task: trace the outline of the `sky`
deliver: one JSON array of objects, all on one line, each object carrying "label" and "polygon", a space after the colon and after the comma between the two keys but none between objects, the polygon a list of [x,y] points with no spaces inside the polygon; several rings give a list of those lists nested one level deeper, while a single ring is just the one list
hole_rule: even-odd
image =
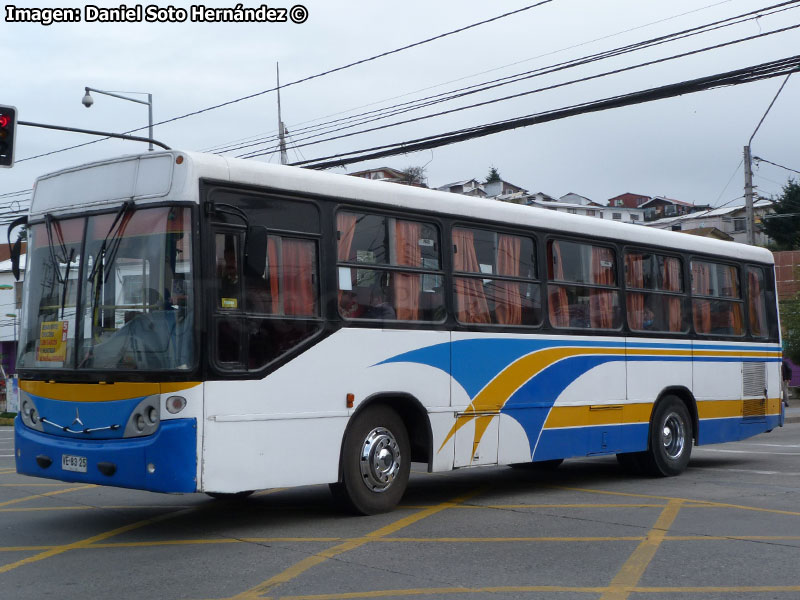
[{"label": "sky", "polygon": [[[275,135],[278,121],[276,92],[259,94],[276,86],[276,65],[280,64],[282,118],[289,132],[289,162],[352,151],[502,120],[741,68],[791,56],[800,48],[800,28],[662,63],[389,128],[310,145],[320,139],[525,92],[770,31],[800,23],[800,6],[708,33],[526,80],[309,140],[304,128],[643,41],[777,4],[780,0],[558,0],[293,86],[286,84],[535,4],[533,0],[482,2],[470,0],[339,0],[304,0],[306,22],[221,23],[91,22],[50,24],[8,22],[8,3],[0,16],[0,56],[4,57],[0,104],[16,106],[20,120],[119,133],[147,126],[147,107],[97,93],[89,110],[80,103],[86,86],[143,99],[128,92],[151,92],[156,123],[255,94],[250,98],[155,127],[154,137],[174,149],[204,151],[250,143]],[[507,181],[531,191],[560,196],[573,191],[602,204],[625,191],[714,206],[743,203],[742,150],[783,82],[783,77],[559,120],[439,148],[331,169],[342,174],[368,168],[424,166],[431,188],[469,178],[483,179],[493,165]],[[26,195],[37,177],[69,166],[148,150],[144,143],[109,140],[44,156],[37,156],[100,138],[23,126],[17,129],[16,166],[0,170],[0,212],[24,208]],[[790,78],[752,142],[754,156],[800,171],[800,72]],[[793,172],[761,162],[756,164],[754,182],[762,196],[777,195]],[[271,142],[224,152],[232,157],[256,150],[265,154],[249,160],[280,162]],[[84,18],[86,4],[75,0],[41,3],[18,0],[17,8],[57,6],[76,9]],[[205,7],[235,8],[237,2],[207,0]],[[269,7],[292,9],[291,1],[278,0]],[[95,6],[118,8],[121,3],[96,1]],[[171,5],[163,1],[139,5],[163,8]],[[171,6],[188,9],[191,3],[172,1]],[[243,7],[262,6],[248,0]]]}]

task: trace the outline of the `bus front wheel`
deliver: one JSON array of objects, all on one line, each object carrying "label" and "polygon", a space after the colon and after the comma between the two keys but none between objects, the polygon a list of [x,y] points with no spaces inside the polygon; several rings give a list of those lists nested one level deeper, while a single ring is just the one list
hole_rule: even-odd
[{"label": "bus front wheel", "polygon": [[692,420],[685,404],[677,396],[666,396],[657,406],[654,413],[649,435],[649,448],[641,457],[641,465],[648,474],[665,477],[678,475],[683,472],[688,465],[691,455],[693,439],[693,431]]},{"label": "bus front wheel", "polygon": [[373,406],[355,416],[345,436],[341,460],[341,482],[331,485],[332,493],[356,514],[371,515],[389,511],[398,504],[406,489],[410,471],[410,445],[407,431],[402,420],[394,410],[385,406]]}]

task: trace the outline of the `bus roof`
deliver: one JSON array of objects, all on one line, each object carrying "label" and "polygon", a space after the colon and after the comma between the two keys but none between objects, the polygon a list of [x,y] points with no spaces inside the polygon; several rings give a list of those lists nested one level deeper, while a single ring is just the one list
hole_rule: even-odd
[{"label": "bus roof", "polygon": [[271,188],[291,192],[408,209],[538,228],[622,241],[636,245],[657,246],[773,264],[773,254],[766,249],[732,242],[699,237],[632,224],[623,223],[486,199],[306,169],[200,153],[173,150],[120,157],[63,170],[37,178],[31,206],[31,219],[46,213],[65,214],[77,210],[116,204],[133,199],[139,204],[151,202],[180,201],[199,202],[199,179],[205,179]]}]

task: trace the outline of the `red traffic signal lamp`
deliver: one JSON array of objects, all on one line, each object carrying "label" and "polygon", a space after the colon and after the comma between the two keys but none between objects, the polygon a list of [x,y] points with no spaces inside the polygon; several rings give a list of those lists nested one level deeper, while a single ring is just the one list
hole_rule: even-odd
[{"label": "red traffic signal lamp", "polygon": [[15,132],[17,120],[17,111],[15,107],[0,105],[0,167],[12,167],[14,162]]}]

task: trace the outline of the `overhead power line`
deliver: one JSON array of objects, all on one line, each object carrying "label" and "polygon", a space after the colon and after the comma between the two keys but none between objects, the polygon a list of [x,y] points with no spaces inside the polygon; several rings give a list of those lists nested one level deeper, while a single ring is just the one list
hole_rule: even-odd
[{"label": "overhead power line", "polygon": [[738,85],[786,75],[800,69],[800,54],[791,57],[700,78],[615,96],[562,108],[420,138],[300,162],[293,165],[317,169],[323,169],[355,163],[370,159],[380,158],[434,148],[494,134],[500,132],[594,112],[649,102],[721,87]]},{"label": "overhead power line", "polygon": [[[648,48],[729,27],[799,7],[800,0],[789,0],[784,2],[717,21],[581,57],[448,91],[418,99],[364,112],[301,128],[292,128],[292,134],[320,132],[313,136],[307,135],[298,140],[302,141],[387,118],[393,116],[461,98],[541,76],[642,50]],[[274,142],[279,138],[275,135],[269,135],[211,148],[206,151],[225,153]],[[237,157],[249,157],[248,153]]]},{"label": "overhead power line", "polygon": [[[588,81],[637,69],[706,52],[794,29],[800,28],[800,24],[795,24],[787,27],[695,50],[605,72],[598,74],[530,90],[511,95],[417,117],[347,133],[332,136],[319,140],[298,144],[297,147],[308,146],[398,126],[489,105]],[[240,158],[251,158],[270,153],[275,150],[271,148],[263,151],[254,151],[236,156]]]},{"label": "overhead power line", "polygon": [[[297,131],[299,126],[303,130],[325,124],[309,125],[309,124],[335,117],[409,96],[490,73],[535,60],[543,58],[588,45],[682,17],[732,2],[732,0],[723,0],[698,8],[672,15],[668,17],[646,23],[582,42],[502,65],[467,75],[387,98],[307,120],[291,125],[293,131]],[[226,142],[205,148],[200,152],[224,152],[227,147],[273,136],[277,137],[277,129]]]},{"label": "overhead power line", "polygon": [[[465,26],[391,50],[362,59],[303,78],[281,85],[282,89],[335,73],[438,40],[493,22],[510,17],[555,1],[553,0],[540,0],[542,1]],[[277,86],[228,101],[154,123],[153,127],[187,118],[257,97],[278,90]],[[38,158],[104,141],[109,138],[100,139],[17,160],[17,163]],[[126,135],[146,129],[148,125],[122,133]]]},{"label": "overhead power line", "polygon": [[800,174],[800,170],[796,170],[767,160],[754,155],[753,160],[757,162],[764,162],[778,167],[786,170],[792,172]]}]

